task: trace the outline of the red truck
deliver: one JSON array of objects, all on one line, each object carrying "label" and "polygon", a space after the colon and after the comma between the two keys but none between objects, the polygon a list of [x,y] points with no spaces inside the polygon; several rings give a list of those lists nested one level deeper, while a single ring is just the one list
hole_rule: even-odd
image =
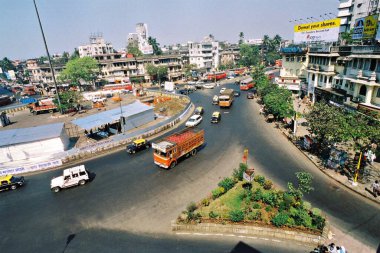
[{"label": "red truck", "polygon": [[41,112],[47,112],[51,113],[58,110],[56,109],[58,109],[56,105],[54,104],[52,99],[43,99],[45,100],[41,100],[36,103],[32,103],[28,105],[30,112],[36,115]]},{"label": "red truck", "polygon": [[156,143],[152,143],[152,147],[154,151],[154,163],[159,166],[165,168],[173,168],[177,165],[178,161],[182,158],[196,155],[198,148],[204,144],[204,130],[196,129],[192,128],[190,129],[186,129],[167,137],[160,141]]}]

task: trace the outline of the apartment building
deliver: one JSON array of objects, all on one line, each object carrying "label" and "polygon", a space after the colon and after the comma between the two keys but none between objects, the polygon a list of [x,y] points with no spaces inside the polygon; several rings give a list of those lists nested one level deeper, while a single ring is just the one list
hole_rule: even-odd
[{"label": "apartment building", "polygon": [[150,81],[150,77],[146,70],[146,64],[153,64],[157,66],[168,66],[168,79],[172,81],[177,81],[183,77],[183,68],[182,59],[180,55],[168,55],[136,57],[128,58],[124,57],[122,53],[115,53],[109,54],[99,55],[94,58],[99,62],[100,70],[100,74],[99,78],[105,79],[109,81],[122,80],[125,76],[130,78],[135,77],[142,78],[146,81]]},{"label": "apartment building", "polygon": [[240,49],[238,45],[230,45],[224,49],[220,52],[220,64],[223,65],[227,65],[227,66],[231,64],[234,65],[238,64],[238,63],[240,59]]},{"label": "apartment building", "polygon": [[371,112],[377,114],[380,118],[380,47],[376,46],[320,46],[311,47],[307,55],[308,59],[306,81],[308,85],[308,93],[313,103],[323,101],[339,106],[344,106],[350,109],[357,110],[367,113]]},{"label": "apartment building", "polygon": [[190,64],[194,64],[200,69],[204,69],[207,71],[215,70],[219,67],[220,61],[220,52],[219,54],[220,49],[219,42],[215,41],[210,37],[205,37],[203,41],[199,43],[197,42],[188,42],[189,48],[189,60]]},{"label": "apartment building", "polygon": [[[26,61],[26,67],[30,74],[29,78],[31,83],[41,83],[45,84],[50,85],[54,84],[53,79],[53,78],[50,67],[48,63],[44,63],[40,64],[37,60],[31,59]],[[63,64],[53,64],[55,76],[57,78],[62,70],[63,70],[65,65]]]},{"label": "apartment building", "polygon": [[149,38],[148,32],[148,28],[147,24],[143,23],[137,23],[136,26],[136,32],[134,33],[129,33],[128,38],[128,45],[132,45],[139,48],[140,51],[145,55],[153,54],[153,48],[148,42],[148,36]]},{"label": "apartment building", "polygon": [[282,48],[280,52],[282,56],[282,66],[280,70],[280,76],[275,78],[275,83],[282,87],[290,90],[294,93],[299,93],[302,91],[304,95],[308,93],[306,82],[306,78],[307,74],[306,70],[308,63],[307,53],[307,49],[299,47],[290,47],[286,48]]},{"label": "apartment building", "polygon": [[99,35],[91,35],[90,38],[90,44],[84,45],[78,47],[79,55],[81,58],[87,56],[93,57],[100,54],[107,54],[112,53],[115,51],[111,43],[105,41],[101,34],[97,34]]}]

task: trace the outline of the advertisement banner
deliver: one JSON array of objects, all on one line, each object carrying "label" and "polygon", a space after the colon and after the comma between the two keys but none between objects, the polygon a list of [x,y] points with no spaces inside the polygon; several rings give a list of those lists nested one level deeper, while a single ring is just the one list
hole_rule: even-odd
[{"label": "advertisement banner", "polygon": [[316,22],[304,24],[294,25],[294,43],[296,44],[300,43],[317,42],[333,42],[338,41],[339,30],[340,24],[340,18],[335,18],[337,19],[333,19]]},{"label": "advertisement banner", "polygon": [[364,22],[365,18],[358,18],[360,19],[356,19],[355,22],[353,30],[352,39],[356,40],[358,39],[362,39],[363,37],[364,26]]},{"label": "advertisement banner", "polygon": [[364,23],[363,39],[373,39],[375,36],[377,30],[378,16],[379,15],[372,15],[367,17],[366,16]]}]

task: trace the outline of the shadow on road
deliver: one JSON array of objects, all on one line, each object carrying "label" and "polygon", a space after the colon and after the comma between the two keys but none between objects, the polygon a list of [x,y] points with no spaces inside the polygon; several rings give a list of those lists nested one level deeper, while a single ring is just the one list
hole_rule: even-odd
[{"label": "shadow on road", "polygon": [[66,244],[64,250],[63,248],[63,253],[65,252],[67,248],[71,241],[75,238],[75,234],[70,234],[67,238]]},{"label": "shadow on road", "polygon": [[261,251],[257,250],[254,248],[241,241],[232,249],[231,253],[261,253]]}]

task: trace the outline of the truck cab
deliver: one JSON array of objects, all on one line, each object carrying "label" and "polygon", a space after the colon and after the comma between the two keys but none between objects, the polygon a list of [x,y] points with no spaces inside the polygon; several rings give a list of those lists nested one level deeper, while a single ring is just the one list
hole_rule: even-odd
[{"label": "truck cab", "polygon": [[59,192],[61,189],[68,188],[79,185],[84,185],[88,180],[89,182],[89,176],[87,170],[86,170],[84,165],[74,167],[70,168],[63,171],[63,175],[56,177],[51,180],[51,190],[55,192]]}]

